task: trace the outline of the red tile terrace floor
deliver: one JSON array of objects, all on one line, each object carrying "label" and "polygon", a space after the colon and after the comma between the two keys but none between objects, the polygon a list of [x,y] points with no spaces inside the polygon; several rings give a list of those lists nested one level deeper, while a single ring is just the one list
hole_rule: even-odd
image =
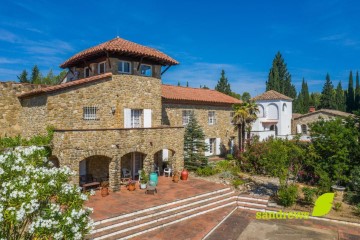
[{"label": "red tile terrace floor", "polygon": [[131,192],[127,190],[125,186],[121,186],[121,190],[117,192],[110,192],[110,196],[102,197],[100,191],[96,191],[95,195],[90,197],[89,201],[85,205],[94,209],[94,211],[91,217],[96,221],[117,216],[128,213],[164,204],[178,200],[222,189],[226,187],[225,185],[219,184],[197,179],[189,179],[186,181],[180,181],[177,183],[172,182],[172,178],[170,177],[159,176],[159,180],[156,193],[154,195],[150,194],[145,194],[145,190],[140,189],[137,183],[136,190]]}]

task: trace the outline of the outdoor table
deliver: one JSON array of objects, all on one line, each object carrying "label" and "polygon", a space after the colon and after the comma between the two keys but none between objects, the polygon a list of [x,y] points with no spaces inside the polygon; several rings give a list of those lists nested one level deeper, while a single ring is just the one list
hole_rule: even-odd
[{"label": "outdoor table", "polygon": [[156,186],[152,186],[148,185],[146,190],[145,193],[146,194],[152,193],[154,196],[155,192],[156,194],[157,192]]},{"label": "outdoor table", "polygon": [[95,187],[97,188],[100,187],[100,182],[90,182],[92,183],[87,183],[82,185],[84,193],[86,190],[86,188]]}]

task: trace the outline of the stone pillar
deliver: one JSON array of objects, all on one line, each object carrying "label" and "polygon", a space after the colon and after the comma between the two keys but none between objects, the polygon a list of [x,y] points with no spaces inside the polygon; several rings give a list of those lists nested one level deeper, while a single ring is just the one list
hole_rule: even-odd
[{"label": "stone pillar", "polygon": [[109,165],[109,182],[111,190],[115,192],[120,190],[121,174],[121,156],[114,156],[112,160]]}]

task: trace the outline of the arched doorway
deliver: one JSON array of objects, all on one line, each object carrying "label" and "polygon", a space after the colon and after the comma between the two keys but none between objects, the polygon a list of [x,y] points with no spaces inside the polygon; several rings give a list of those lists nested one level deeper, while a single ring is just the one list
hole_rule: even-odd
[{"label": "arched doorway", "polygon": [[146,156],[147,155],[140,152],[132,152],[125,155],[121,158],[121,176],[124,177],[130,177],[133,179],[138,179],[139,173],[139,171],[143,169],[144,160]]},{"label": "arched doorway", "polygon": [[277,125],[271,125],[270,128],[271,131],[275,131],[275,136],[279,135],[278,134],[278,130]]},{"label": "arched doorway", "polygon": [[111,158],[104,156],[99,155],[95,155],[84,159],[84,160],[80,161],[79,166],[80,185],[84,183],[92,182],[96,181],[97,182],[108,181],[109,179],[109,167],[111,160]]},{"label": "arched doorway", "polygon": [[51,167],[59,168],[60,166],[60,164],[58,158],[56,156],[52,156],[48,158],[49,164],[50,162]]},{"label": "arched doorway", "polygon": [[160,169],[159,170],[159,174],[161,174],[162,173],[164,168],[172,168],[173,162],[173,157],[175,153],[175,151],[168,149],[164,149],[157,151],[154,155],[154,165],[150,167],[151,171],[156,171],[156,168]]}]

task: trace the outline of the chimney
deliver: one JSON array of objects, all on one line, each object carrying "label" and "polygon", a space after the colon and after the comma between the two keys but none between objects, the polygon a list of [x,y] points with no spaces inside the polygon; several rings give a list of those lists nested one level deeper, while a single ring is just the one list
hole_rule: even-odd
[{"label": "chimney", "polygon": [[314,106],[310,106],[309,109],[309,113],[314,112],[316,111]]}]

